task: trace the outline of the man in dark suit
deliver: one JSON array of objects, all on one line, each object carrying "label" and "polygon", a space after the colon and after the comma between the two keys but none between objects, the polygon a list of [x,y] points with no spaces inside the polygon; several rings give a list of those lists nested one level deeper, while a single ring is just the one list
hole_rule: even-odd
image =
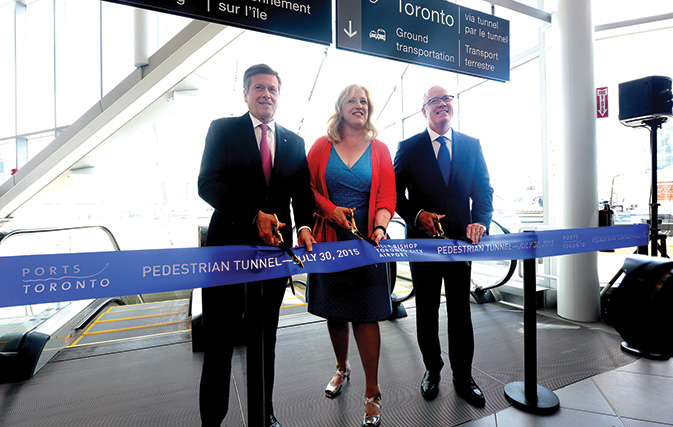
[{"label": "man in dark suit", "polygon": [[[439,234],[439,224],[447,237],[477,243],[488,229],[492,216],[492,190],[484,157],[478,140],[450,129],[453,114],[452,97],[444,87],[434,86],[424,94],[422,111],[427,123],[427,130],[400,142],[394,162],[397,194],[397,212],[406,221],[407,238],[428,238]],[[473,405],[482,407],[485,403],[484,395],[472,378],[472,362],[474,350],[474,339],[469,302],[471,267],[469,262],[411,262],[411,270],[416,300],[418,341],[426,369],[421,385],[421,393],[426,400],[433,400],[438,393],[443,364],[438,329],[442,279],[444,280],[448,321],[449,355],[454,385],[459,395]]]},{"label": "man in dark suit", "polygon": [[[278,217],[284,242],[292,243],[292,220],[290,210],[291,204],[298,234],[298,243],[312,249],[313,240],[310,228],[313,219],[314,197],[310,185],[309,171],[303,139],[274,122],[281,83],[277,72],[263,63],[248,68],[244,75],[244,98],[249,111],[241,117],[224,118],[213,121],[208,132],[198,181],[199,195],[214,208],[206,241],[206,246],[239,245],[279,245],[279,238],[274,232]],[[246,284],[238,284],[204,288],[202,292],[205,335],[206,340],[199,401],[203,426],[219,426],[226,415],[228,407],[232,354],[234,343],[244,310],[251,311],[250,307],[245,308],[246,296]],[[281,427],[273,413],[272,401],[276,335],[280,308],[288,281],[288,277],[249,284],[247,289],[261,289],[260,306],[252,307],[263,319],[263,342],[259,347],[263,349],[263,387],[264,402],[247,402],[258,411],[265,411],[269,426]],[[248,378],[256,372],[256,367],[248,366]],[[254,339],[260,334],[249,330],[248,337]],[[245,316],[248,323],[256,320],[249,313]]]}]

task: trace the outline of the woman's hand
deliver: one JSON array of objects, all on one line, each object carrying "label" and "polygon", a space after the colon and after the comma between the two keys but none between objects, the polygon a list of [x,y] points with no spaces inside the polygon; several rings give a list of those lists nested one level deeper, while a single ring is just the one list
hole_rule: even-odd
[{"label": "woman's hand", "polygon": [[376,242],[377,243],[379,243],[381,240],[386,238],[385,232],[380,228],[376,228],[378,229],[375,229],[370,238]]},{"label": "woman's hand", "polygon": [[352,227],[352,224],[350,216],[355,210],[355,208],[336,207],[332,214],[331,221],[337,225],[349,231]]}]

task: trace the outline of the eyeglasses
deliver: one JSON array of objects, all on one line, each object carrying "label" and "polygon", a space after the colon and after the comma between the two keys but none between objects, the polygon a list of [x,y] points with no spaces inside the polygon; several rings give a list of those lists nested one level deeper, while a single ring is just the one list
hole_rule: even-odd
[{"label": "eyeglasses", "polygon": [[446,95],[446,96],[439,98],[441,97],[435,97],[428,100],[423,106],[424,107],[428,105],[432,105],[433,106],[437,105],[441,102],[448,104],[454,99],[454,95]]}]

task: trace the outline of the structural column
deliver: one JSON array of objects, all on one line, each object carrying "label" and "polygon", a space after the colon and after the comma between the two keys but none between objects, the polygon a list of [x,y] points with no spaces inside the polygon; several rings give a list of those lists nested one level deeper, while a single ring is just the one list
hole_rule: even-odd
[{"label": "structural column", "polygon": [[134,67],[142,67],[149,64],[150,50],[152,48],[151,21],[150,22],[151,16],[148,10],[140,8],[134,8]]},{"label": "structural column", "polygon": [[[591,14],[591,2],[584,0],[558,0],[556,12],[552,16],[552,27],[555,37],[552,49],[557,61],[554,78],[558,94],[549,98],[558,114],[549,116],[557,130],[555,134],[559,166],[555,201],[557,216],[555,223],[558,228],[573,228],[594,227],[598,225],[596,111],[594,69],[594,30]],[[559,257],[557,290],[558,294],[557,304],[559,316],[577,321],[590,322],[599,321],[600,290],[597,267],[597,252]],[[574,241],[570,235],[564,245],[583,244]]]}]

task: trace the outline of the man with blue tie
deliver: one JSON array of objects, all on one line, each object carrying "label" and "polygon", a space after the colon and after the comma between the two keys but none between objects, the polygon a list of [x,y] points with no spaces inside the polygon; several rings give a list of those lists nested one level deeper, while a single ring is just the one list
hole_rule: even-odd
[{"label": "man with blue tie", "polygon": [[[214,208],[206,240],[206,246],[243,245],[259,245],[278,246],[281,241],[292,243],[292,218],[296,225],[298,243],[311,252],[314,241],[311,232],[315,203],[303,139],[274,121],[281,84],[278,73],[265,64],[257,64],[247,69],[243,75],[244,97],[249,112],[239,117],[222,118],[212,122],[207,135],[198,181],[199,195]],[[235,284],[203,288],[202,295],[205,348],[199,398],[202,426],[220,426],[227,413],[233,348],[244,312],[247,325],[256,325],[242,336],[248,337],[248,394],[263,395],[263,401],[249,401],[249,413],[260,414],[261,423],[248,420],[249,425],[281,427],[273,412],[272,396],[273,392],[276,335],[280,308],[289,278],[285,277],[246,284]],[[260,371],[263,379],[261,390],[251,390],[250,377]],[[252,347],[263,354],[253,354]]]},{"label": "man with blue tie", "polygon": [[[429,238],[439,236],[462,240],[477,244],[488,230],[492,216],[493,191],[479,140],[451,129],[453,113],[453,97],[444,87],[434,86],[424,94],[422,110],[428,129],[399,143],[394,163],[396,177],[397,211],[406,223],[407,238]],[[440,372],[443,366],[439,336],[439,311],[442,281],[444,281],[448,322],[449,358],[453,375],[453,383],[458,394],[469,403],[478,407],[485,406],[485,396],[472,377],[472,363],[474,351],[474,337],[471,319],[469,296],[472,265],[468,262],[411,262],[411,270],[415,293],[418,342],[426,369],[421,384],[421,394],[427,400],[433,400],[438,394],[441,377]]]}]

